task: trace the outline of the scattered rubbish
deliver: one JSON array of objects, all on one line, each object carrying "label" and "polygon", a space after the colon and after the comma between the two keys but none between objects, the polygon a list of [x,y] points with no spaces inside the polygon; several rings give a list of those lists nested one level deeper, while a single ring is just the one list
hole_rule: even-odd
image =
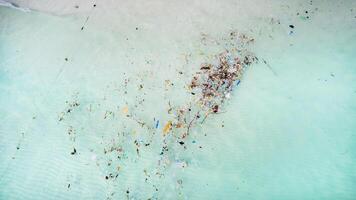
[{"label": "scattered rubbish", "polygon": [[239,80],[236,81],[236,86],[238,86],[239,85],[241,81]]},{"label": "scattered rubbish", "polygon": [[169,132],[172,127],[172,121],[168,121],[165,125],[163,129],[163,134],[165,135]]},{"label": "scattered rubbish", "polygon": [[123,115],[124,114],[127,114],[129,110],[128,107],[129,106],[125,106],[122,110]]},{"label": "scattered rubbish", "polygon": [[219,110],[219,106],[217,105],[215,105],[212,110],[213,110],[214,113],[217,113]]},{"label": "scattered rubbish", "polygon": [[77,152],[77,151],[74,147],[73,150],[71,153],[71,155],[75,155]]},{"label": "scattered rubbish", "polygon": [[59,115],[59,121],[65,120],[64,119],[65,115],[66,115],[72,112],[75,108],[80,106],[79,102],[76,100],[75,100],[71,102],[66,101],[67,107],[65,110],[66,111],[61,112]]},{"label": "scattered rubbish", "polygon": [[[143,85],[144,78],[127,77],[124,73],[124,83],[114,87],[113,91],[118,91],[123,97],[123,107],[116,105],[107,108],[106,100],[111,98],[106,95],[98,102],[87,103],[82,110],[87,111],[93,117],[89,119],[106,119],[104,123],[113,128],[114,135],[110,135],[104,131],[78,125],[75,111],[79,104],[77,100],[66,102],[67,106],[64,111],[60,113],[59,121],[68,128],[67,133],[74,146],[78,147],[75,140],[83,132],[94,131],[98,134],[103,134],[98,137],[99,148],[94,147],[90,148],[89,160],[106,173],[100,176],[110,184],[117,184],[115,181],[126,167],[121,169],[121,166],[131,166],[125,162],[138,162],[143,158],[147,158],[147,151],[153,151],[158,158],[152,168],[146,169],[142,179],[145,184],[150,184],[158,192],[158,186],[152,184],[151,179],[163,179],[171,166],[179,170],[189,167],[186,156],[180,157],[183,151],[193,146],[195,150],[203,150],[203,146],[196,144],[199,136],[207,136],[207,133],[199,133],[197,126],[201,126],[207,118],[213,115],[223,113],[225,101],[230,99],[235,88],[241,83],[243,74],[249,65],[258,62],[258,58],[246,49],[246,45],[252,43],[254,39],[236,32],[230,32],[226,39],[218,41],[205,34],[204,45],[229,43],[231,47],[227,48],[218,54],[211,55],[207,62],[197,66],[197,71],[189,78],[187,86],[182,82],[166,78],[162,90],[168,105],[165,110],[166,118],[154,118],[152,123],[152,116],[146,115],[142,116],[140,112],[145,110],[144,104],[146,92],[143,88],[151,89],[150,84]],[[173,89],[185,88],[188,98],[182,102],[178,102],[167,95]],[[125,98],[131,88],[138,88],[135,98]],[[135,193],[127,189],[126,194],[130,200]],[[78,154],[77,149],[73,148],[70,155]],[[190,74],[187,72],[178,70],[178,74]],[[182,185],[183,181],[178,178],[177,184]],[[162,134],[157,134],[157,129],[162,129]],[[190,137],[190,133],[194,133],[194,141]],[[156,146],[161,147],[155,152]],[[186,56],[186,63],[190,62]],[[127,117],[122,117],[119,113],[123,114]],[[89,18],[88,16],[83,28]],[[140,81],[136,83],[131,80]],[[64,119],[68,116],[68,120]]]}]

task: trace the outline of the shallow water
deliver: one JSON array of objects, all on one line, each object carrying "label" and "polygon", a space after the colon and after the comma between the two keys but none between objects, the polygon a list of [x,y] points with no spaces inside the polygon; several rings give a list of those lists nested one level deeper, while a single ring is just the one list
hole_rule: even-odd
[{"label": "shallow water", "polygon": [[[8,8],[0,8],[0,165],[0,199],[232,199],[356,199],[356,149],[355,145],[356,119],[356,34],[355,1],[299,1],[291,3],[280,1],[255,1],[244,1],[181,1],[123,2],[107,6],[98,2],[95,8],[75,14],[60,14],[36,11],[25,13]],[[245,47],[259,58],[259,62],[251,64],[243,74],[242,81],[234,90],[219,114],[209,116],[204,124],[195,126],[181,146],[170,131],[166,137],[162,133],[164,126],[172,117],[167,111],[170,105],[184,105],[193,99],[186,86],[204,62],[214,62],[215,56],[229,47],[229,35],[234,30],[254,38],[254,42]],[[113,146],[122,148],[123,152],[104,153]],[[160,156],[164,141],[168,142],[169,151]],[[136,121],[146,123],[151,129],[147,129]],[[150,146],[143,145],[150,140]],[[135,140],[140,144],[138,149]]]}]

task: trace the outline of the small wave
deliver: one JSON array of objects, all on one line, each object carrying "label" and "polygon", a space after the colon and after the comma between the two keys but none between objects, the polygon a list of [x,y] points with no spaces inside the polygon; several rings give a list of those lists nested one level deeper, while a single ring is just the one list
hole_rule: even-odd
[{"label": "small wave", "polygon": [[0,0],[0,6],[3,6],[11,8],[25,12],[30,12],[31,10],[29,8],[21,7],[15,3],[9,2],[4,0]]}]

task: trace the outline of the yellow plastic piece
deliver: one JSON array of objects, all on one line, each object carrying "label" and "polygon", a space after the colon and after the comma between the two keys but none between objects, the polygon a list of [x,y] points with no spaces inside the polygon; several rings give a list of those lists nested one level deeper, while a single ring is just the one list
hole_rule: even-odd
[{"label": "yellow plastic piece", "polygon": [[126,114],[127,114],[129,110],[128,111],[128,106],[125,106],[122,110],[123,113]]},{"label": "yellow plastic piece", "polygon": [[167,135],[170,130],[172,127],[172,121],[168,121],[165,125],[163,129],[163,135]]}]

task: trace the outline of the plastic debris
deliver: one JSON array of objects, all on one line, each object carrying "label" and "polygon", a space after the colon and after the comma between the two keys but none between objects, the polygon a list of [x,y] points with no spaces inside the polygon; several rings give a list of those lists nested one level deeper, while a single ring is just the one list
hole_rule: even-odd
[{"label": "plastic debris", "polygon": [[167,135],[170,130],[172,127],[172,121],[168,121],[165,125],[163,129],[163,134],[166,135]]},{"label": "plastic debris", "polygon": [[239,85],[241,81],[239,80],[236,81],[236,86],[238,86]]},{"label": "plastic debris", "polygon": [[128,111],[128,106],[125,106],[122,110],[123,115],[124,114],[127,114],[129,110]]},{"label": "plastic debris", "polygon": [[[168,173],[171,167],[181,170],[190,166],[190,158],[179,152],[191,148],[203,150],[203,146],[198,143],[200,136],[194,134],[194,139],[189,137],[191,132],[198,133],[194,128],[198,125],[202,125],[208,116],[221,113],[224,108],[224,102],[232,96],[233,89],[239,85],[244,71],[249,65],[258,61],[257,57],[246,49],[245,45],[251,43],[253,39],[236,32],[230,32],[226,41],[233,43],[233,47],[227,49],[219,54],[211,55],[207,63],[202,63],[199,68],[192,76],[185,88],[182,82],[177,81],[177,86],[188,89],[189,98],[183,102],[176,102],[166,94],[164,99],[168,101],[167,111],[169,118],[163,118],[159,120],[155,117],[148,115],[141,116],[140,111],[145,111],[145,93],[138,94],[132,103],[124,98],[122,106],[118,107],[115,102],[116,109],[111,111],[101,105],[107,105],[106,101],[83,106],[89,107],[88,111],[94,114],[96,110],[100,111],[100,117],[106,109],[104,119],[120,112],[125,116],[116,121],[113,116],[112,121],[108,120],[104,123],[112,123],[115,135],[108,135],[102,131],[92,130],[103,134],[98,142],[100,146],[95,145],[91,151],[90,160],[104,172],[103,178],[110,184],[115,185],[120,178],[120,174],[126,170],[126,166],[130,166],[131,162],[139,162],[153,151],[159,157],[156,163],[144,171],[143,179],[146,184],[150,184],[158,193],[159,186],[152,184],[156,179],[164,177]],[[75,97],[74,101],[67,102],[67,107],[59,116],[59,121],[65,120],[66,115],[74,115],[79,103]],[[83,129],[74,125],[68,120],[68,134],[75,147],[76,137]],[[129,84],[133,77],[126,77],[122,86],[118,86],[120,94],[128,94]],[[175,86],[172,80],[167,79],[162,90],[167,91]],[[123,190],[128,199],[133,199],[135,191]],[[161,127],[163,140],[156,138],[158,132]],[[81,154],[74,147],[70,154]],[[182,185],[183,181],[179,179],[178,184]],[[206,42],[216,41],[208,38]],[[142,83],[138,90],[144,89]],[[144,81],[144,77],[140,77],[140,81]],[[158,145],[162,149],[155,149]],[[105,96],[104,101],[108,100]]]}]

